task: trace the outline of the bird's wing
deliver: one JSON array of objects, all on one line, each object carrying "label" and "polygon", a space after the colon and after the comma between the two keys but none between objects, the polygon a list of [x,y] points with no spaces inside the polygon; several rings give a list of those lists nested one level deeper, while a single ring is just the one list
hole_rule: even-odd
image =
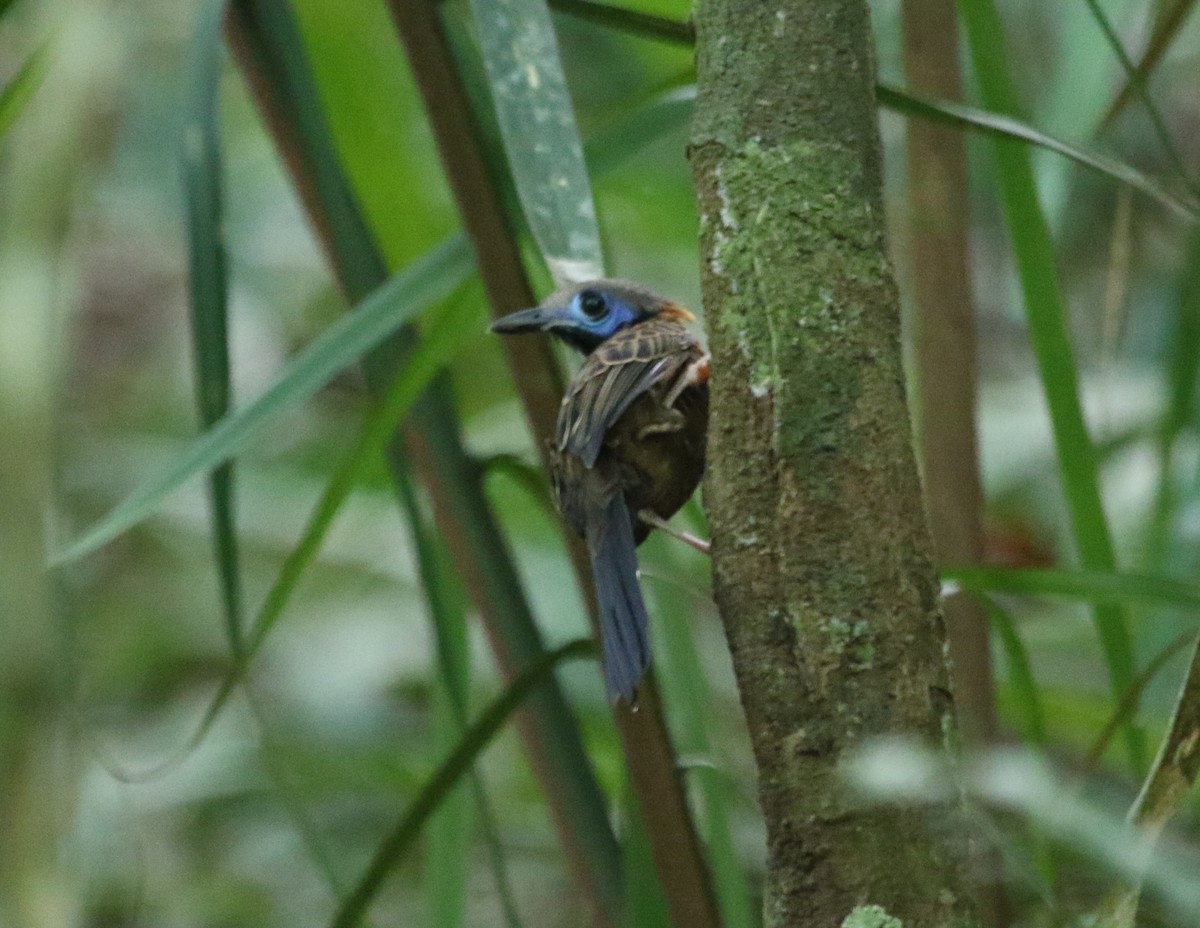
[{"label": "bird's wing", "polygon": [[556,442],[558,450],[577,455],[588,468],[594,466],[607,432],[636,398],[664,379],[672,379],[702,353],[694,337],[678,323],[665,320],[649,320],[619,332],[600,345],[588,358],[569,386],[559,411]]}]

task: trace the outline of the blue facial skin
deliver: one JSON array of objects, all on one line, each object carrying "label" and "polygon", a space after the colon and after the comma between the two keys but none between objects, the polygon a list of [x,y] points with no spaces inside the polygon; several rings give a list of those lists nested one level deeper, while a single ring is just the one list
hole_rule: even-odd
[{"label": "blue facial skin", "polygon": [[574,295],[567,307],[549,312],[546,329],[586,355],[619,330],[651,315],[643,310],[632,308],[615,296],[598,289],[586,289]]},{"label": "blue facial skin", "polygon": [[619,330],[654,315],[654,311],[635,304],[631,305],[624,297],[599,287],[587,287],[572,296],[566,306],[544,306],[521,311],[501,318],[492,324],[491,331],[503,334],[513,334],[538,331],[549,332],[586,355]]}]

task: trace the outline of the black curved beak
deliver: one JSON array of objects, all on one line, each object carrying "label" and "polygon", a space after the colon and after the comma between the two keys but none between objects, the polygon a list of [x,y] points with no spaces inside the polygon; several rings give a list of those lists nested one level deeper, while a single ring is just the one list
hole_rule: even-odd
[{"label": "black curved beak", "polygon": [[544,331],[551,326],[555,318],[555,314],[541,307],[535,307],[507,315],[496,320],[490,325],[490,331],[499,334],[516,334],[540,331]]}]

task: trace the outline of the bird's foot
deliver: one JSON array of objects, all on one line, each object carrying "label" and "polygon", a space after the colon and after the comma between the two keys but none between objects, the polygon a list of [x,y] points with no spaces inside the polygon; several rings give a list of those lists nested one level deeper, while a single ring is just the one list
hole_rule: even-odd
[{"label": "bird's foot", "polygon": [[711,543],[692,534],[675,528],[651,510],[641,510],[638,514],[639,519],[647,525],[660,530],[706,555],[711,555]]}]

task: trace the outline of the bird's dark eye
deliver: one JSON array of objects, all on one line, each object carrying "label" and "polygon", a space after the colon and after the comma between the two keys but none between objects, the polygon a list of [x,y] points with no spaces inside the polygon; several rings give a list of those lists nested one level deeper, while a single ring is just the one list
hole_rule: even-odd
[{"label": "bird's dark eye", "polygon": [[607,301],[600,292],[591,289],[582,291],[579,295],[579,306],[582,312],[591,319],[599,319],[607,313],[608,309]]}]

